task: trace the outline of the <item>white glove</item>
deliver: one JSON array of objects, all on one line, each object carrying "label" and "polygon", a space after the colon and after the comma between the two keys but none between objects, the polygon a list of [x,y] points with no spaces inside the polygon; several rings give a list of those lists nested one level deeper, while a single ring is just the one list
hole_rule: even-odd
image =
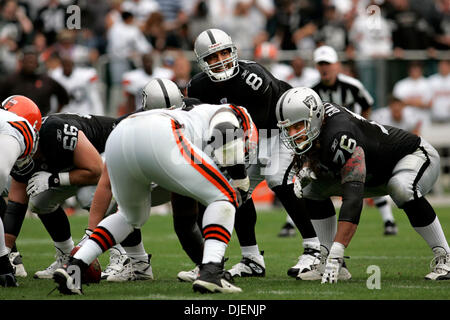
[{"label": "white glove", "polygon": [[326,263],[324,273],[322,277],[321,283],[337,283],[339,272],[342,265],[342,258],[332,258],[328,257]]},{"label": "white glove", "polygon": [[231,181],[231,183],[235,190],[238,197],[238,201],[239,205],[241,205],[246,202],[249,197],[248,190],[249,192],[250,182],[248,175],[246,178],[242,179],[236,179]]},{"label": "white glove", "polygon": [[57,174],[53,174],[49,172],[40,171],[33,174],[31,178],[29,179],[28,184],[26,190],[28,196],[35,196],[47,190],[52,187],[58,187],[60,184],[60,180]]},{"label": "white glove", "polygon": [[305,186],[311,182],[312,180],[316,180],[317,178],[317,177],[313,171],[308,167],[303,167],[298,174],[299,179],[301,182],[303,186]]},{"label": "white glove", "polygon": [[297,198],[301,199],[302,197],[303,199],[303,191],[301,182],[299,178],[297,177],[295,177],[294,184],[294,192]]}]

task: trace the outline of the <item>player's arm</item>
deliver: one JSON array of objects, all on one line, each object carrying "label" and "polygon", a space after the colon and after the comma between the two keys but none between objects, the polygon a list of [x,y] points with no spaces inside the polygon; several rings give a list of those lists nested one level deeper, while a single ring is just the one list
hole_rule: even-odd
[{"label": "player's arm", "polygon": [[74,161],[75,169],[68,172],[69,184],[72,185],[93,185],[97,184],[102,173],[103,163],[101,156],[82,131],[79,131],[77,144],[74,150]]},{"label": "player's arm", "polygon": [[88,229],[93,230],[104,217],[109,207],[110,203],[112,199],[112,192],[110,180],[106,164],[105,164],[99,181],[93,198],[89,215]]},{"label": "player's arm", "polygon": [[12,178],[11,183],[9,190],[8,197],[8,203],[7,207],[3,221],[5,233],[5,243],[8,248],[12,248],[14,246],[16,239],[19,234],[27,211],[28,203],[28,196],[26,192],[26,184],[18,181]]},{"label": "player's arm", "polygon": [[336,235],[335,241],[340,243],[347,247],[356,230],[361,214],[363,203],[364,184],[366,177],[366,167],[364,150],[358,145],[354,150],[350,158],[346,161],[341,169],[341,181],[343,193],[342,196],[342,205],[340,211],[339,218],[338,231]]}]

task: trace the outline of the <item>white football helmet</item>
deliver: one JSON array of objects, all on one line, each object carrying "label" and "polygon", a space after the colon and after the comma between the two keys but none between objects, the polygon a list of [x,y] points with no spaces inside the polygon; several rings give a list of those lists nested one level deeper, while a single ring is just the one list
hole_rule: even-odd
[{"label": "white football helmet", "polygon": [[[280,138],[287,147],[291,149],[297,154],[303,154],[311,148],[313,140],[319,136],[324,116],[324,109],[322,101],[318,94],[312,89],[305,87],[291,88],[283,94],[278,100],[276,108],[276,115],[278,122],[278,126],[281,130]],[[291,136],[288,129],[293,125],[302,121],[304,122],[304,129]],[[305,140],[298,142],[295,141],[304,136],[306,136]]]},{"label": "white football helmet", "polygon": [[181,108],[184,104],[183,100],[184,96],[183,95],[176,84],[172,81],[168,79],[156,78],[148,82],[143,89],[142,94],[143,97],[142,102],[142,106],[144,110],[147,110],[163,108]]},{"label": "white football helmet", "polygon": [[[238,73],[239,69],[237,49],[229,35],[223,31],[218,29],[209,29],[202,32],[195,41],[194,46],[194,51],[201,70],[206,73],[213,82],[218,82],[230,79]],[[209,65],[205,60],[206,57],[216,52],[218,52],[225,49],[230,49],[230,58]],[[215,72],[218,69],[223,69],[223,71]]]}]

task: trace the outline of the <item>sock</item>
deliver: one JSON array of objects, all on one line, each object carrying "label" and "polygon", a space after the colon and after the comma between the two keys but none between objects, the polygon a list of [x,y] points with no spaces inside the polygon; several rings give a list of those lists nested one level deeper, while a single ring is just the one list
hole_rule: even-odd
[{"label": "sock", "polygon": [[382,221],[385,222],[389,221],[394,222],[395,220],[392,212],[392,208],[391,205],[388,200],[388,197],[384,196],[386,197],[380,197],[374,198],[374,202],[379,211],[382,218]]},{"label": "sock", "polygon": [[315,238],[309,238],[303,239],[303,248],[309,248],[320,251],[320,242],[318,237],[313,237]]},{"label": "sock", "polygon": [[121,244],[117,244],[112,247],[116,249],[120,252],[121,255],[126,255],[126,251],[125,250],[122,246]]},{"label": "sock", "polygon": [[9,254],[9,251],[5,244],[4,228],[3,225],[2,219],[0,219],[0,256],[6,255]]},{"label": "sock", "polygon": [[128,247],[124,247],[125,250],[128,257],[135,259],[139,261],[147,261],[148,257],[148,255],[145,250],[143,242],[142,241],[137,245]]},{"label": "sock", "polygon": [[289,225],[293,226],[295,225],[293,220],[292,219],[288,214],[286,217],[286,223],[291,224]]},{"label": "sock", "polygon": [[427,226],[421,227],[414,227],[417,233],[421,235],[430,247],[432,249],[436,247],[441,247],[448,253],[450,253],[450,249],[439,220],[437,215],[435,219],[431,224]]},{"label": "sock", "polygon": [[250,197],[243,205],[237,209],[235,217],[235,221],[234,225],[237,237],[241,246],[252,246],[257,244],[255,232],[255,227],[257,219],[257,215],[253,200]]},{"label": "sock", "polygon": [[321,219],[312,219],[311,221],[318,236],[321,245],[325,247],[329,252],[331,248],[335,236],[337,231],[337,223],[336,216],[332,216],[327,218]]},{"label": "sock", "polygon": [[256,256],[260,255],[260,251],[258,245],[253,245],[255,246],[249,246],[241,247],[242,256],[245,257]]},{"label": "sock", "polygon": [[88,239],[79,250],[75,253],[74,258],[81,260],[88,265],[90,265],[99,255],[103,253],[102,248],[94,241],[90,239]]},{"label": "sock", "polygon": [[217,201],[208,205],[204,213],[202,222],[203,228],[203,234],[205,239],[202,263],[204,264],[209,262],[220,263],[222,262],[224,255],[232,233],[234,223],[235,207],[230,202],[224,201]]},{"label": "sock", "polygon": [[61,242],[65,241],[71,237],[70,224],[67,215],[60,205],[56,210],[50,213],[42,214],[37,214],[49,234],[54,242]]},{"label": "sock", "polygon": [[55,248],[65,254],[69,254],[73,248],[74,247],[74,243],[72,239],[72,237],[70,237],[70,238],[64,241],[54,242],[54,244]]}]

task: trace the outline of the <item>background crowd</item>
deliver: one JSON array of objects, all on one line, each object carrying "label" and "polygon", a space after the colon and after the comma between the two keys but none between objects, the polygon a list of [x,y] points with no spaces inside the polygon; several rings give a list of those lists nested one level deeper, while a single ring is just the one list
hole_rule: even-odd
[{"label": "background crowd", "polygon": [[[331,46],[338,52],[341,72],[359,79],[374,98],[373,113],[381,117],[406,117],[417,126],[438,124],[450,129],[450,0],[192,0],[1,0],[0,5],[0,100],[14,94],[24,94],[35,101],[44,115],[51,112],[75,112],[118,116],[134,110],[139,105],[143,86],[153,77],[170,78],[184,91],[191,76],[199,71],[193,52],[193,43],[199,32],[212,27],[222,29],[230,35],[238,48],[240,58],[254,60],[264,64],[277,77],[295,86],[310,86],[321,79],[311,58],[314,49],[322,45]],[[422,123],[424,113],[429,121]],[[72,26],[79,19],[79,28]]]}]

